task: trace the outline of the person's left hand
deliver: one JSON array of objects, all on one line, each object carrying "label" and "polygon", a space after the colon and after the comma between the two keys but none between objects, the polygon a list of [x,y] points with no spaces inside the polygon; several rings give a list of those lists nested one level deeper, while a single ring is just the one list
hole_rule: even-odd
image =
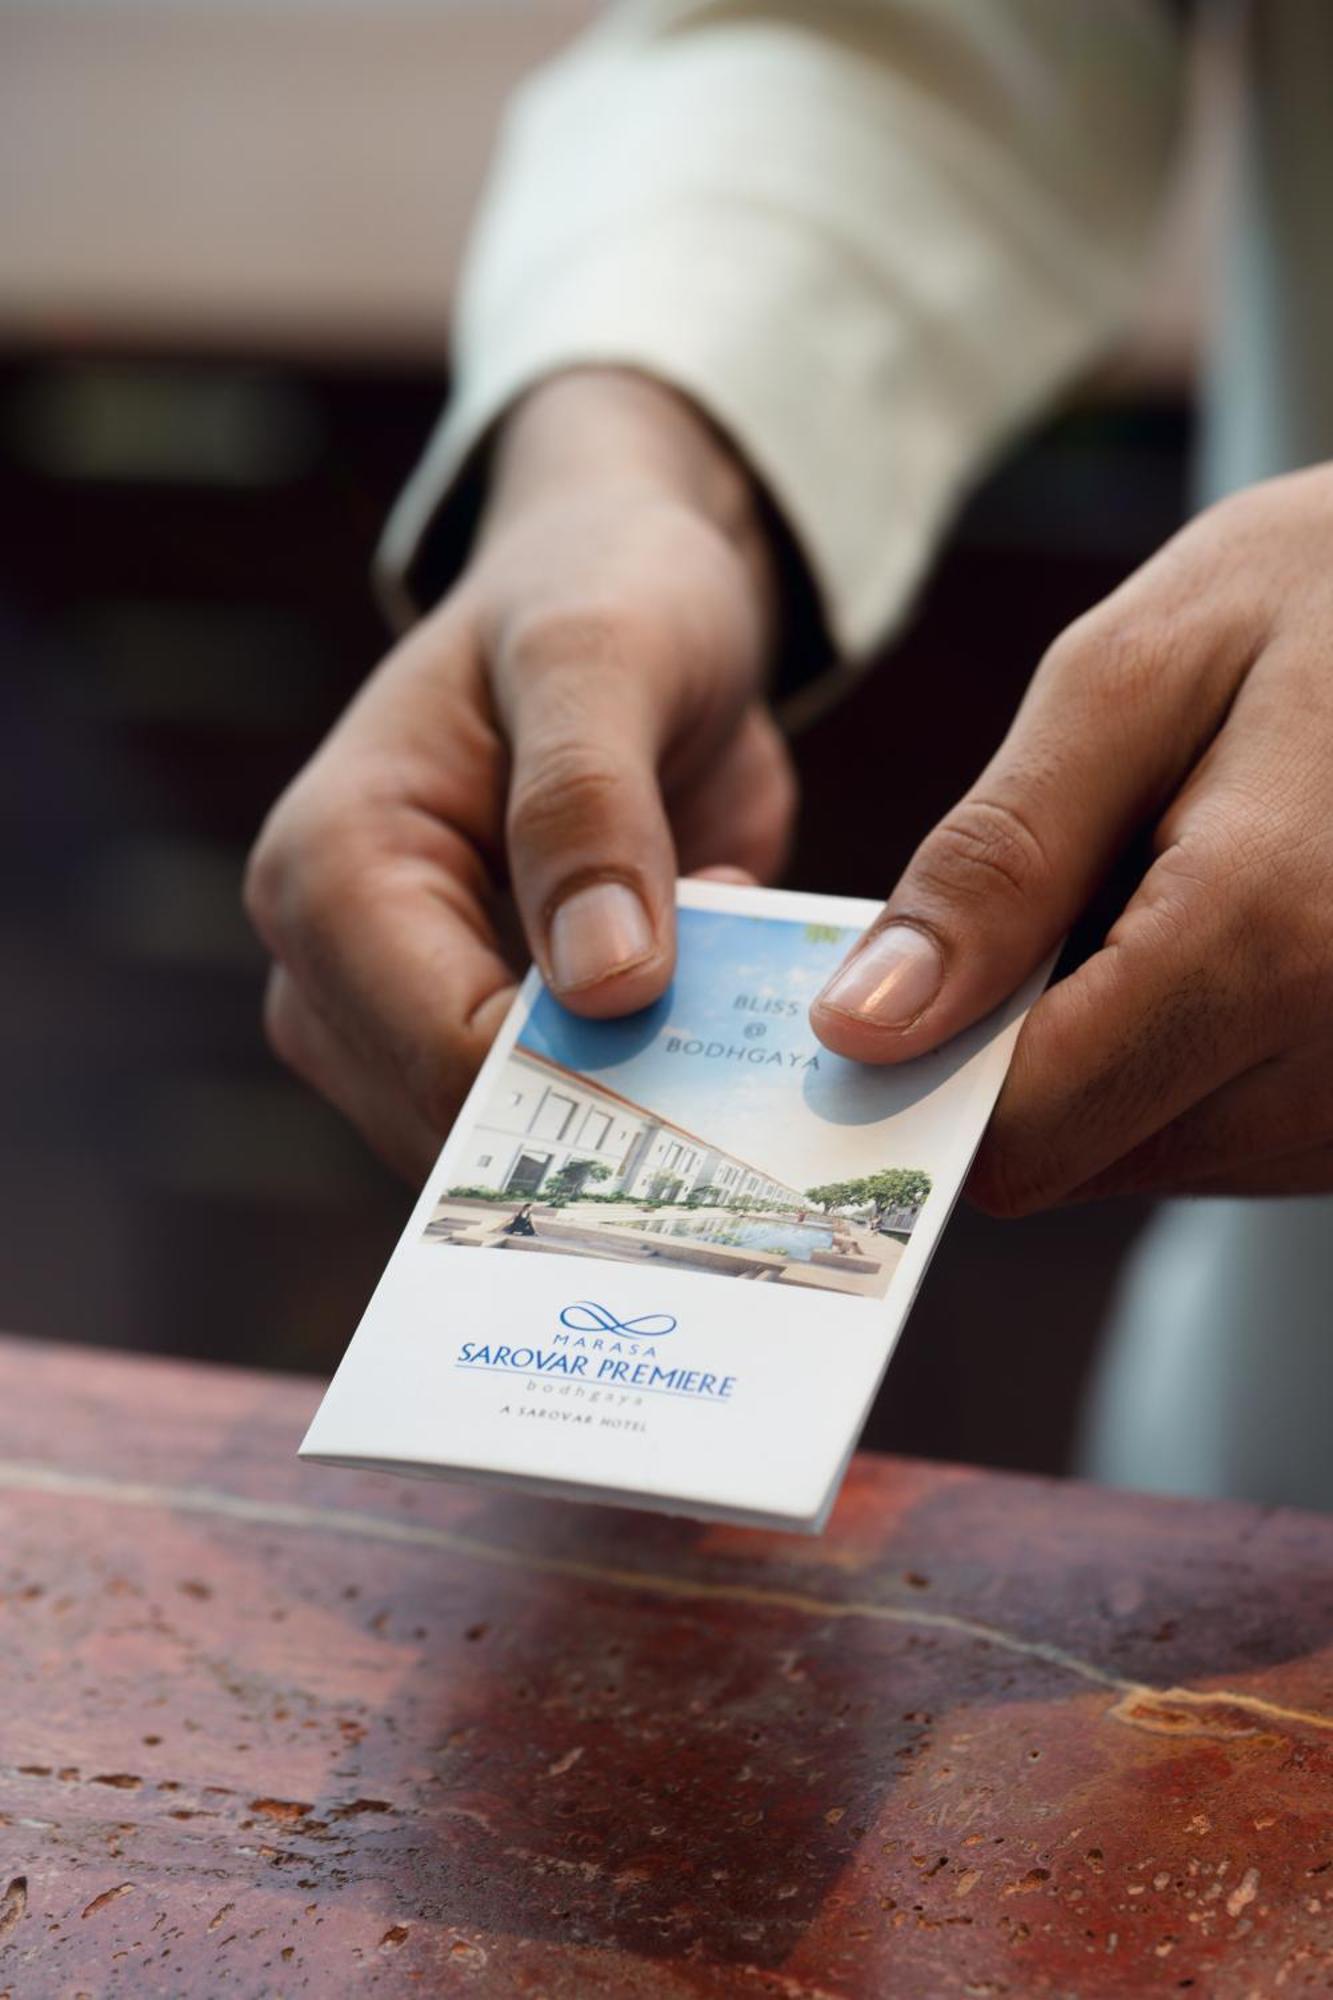
[{"label": "person's left hand", "polygon": [[863,1062],[899,1062],[931,1049],[989,1011],[1051,952],[1134,832],[1153,827],[1155,860],[1099,950],[1033,1007],[968,1188],[984,1210],[1007,1216],[1113,1192],[1277,1194],[1333,1190],[1333,465],[1253,487],[1202,514],[1107,600],[1065,632],[1043,660],[1006,740],[972,789],[922,843],[877,922],[813,1005],[813,1027],[828,1047]]}]

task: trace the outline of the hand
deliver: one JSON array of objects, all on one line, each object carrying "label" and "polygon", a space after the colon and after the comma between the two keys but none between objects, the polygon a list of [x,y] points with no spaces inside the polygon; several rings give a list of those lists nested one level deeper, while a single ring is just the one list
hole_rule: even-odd
[{"label": "hand", "polygon": [[516,974],[496,935],[497,902],[508,883],[532,954],[561,1000],[583,1015],[613,1015],[646,1005],[666,987],[674,962],[674,878],[719,863],[769,878],[782,864],[795,799],[789,759],[761,698],[773,616],[768,558],[750,482],[724,445],[683,399],[643,378],[601,371],[558,377],[526,398],[503,427],[478,544],[461,583],[384,662],[268,818],[247,871],[246,907],[275,960],[265,1012],[274,1049],[355,1121],[383,1154],[412,1176],[428,1167],[512,996]]},{"label": "hand", "polygon": [[1032,1009],[969,1187],[982,1207],[1002,1216],[1121,1191],[1277,1194],[1333,1190],[1333,465],[1259,485],[1205,512],[1101,605],[1065,632],[1042,662],[1007,738],[975,786],[921,845],[874,928],[814,1004],[813,1025],[830,1048],[867,1062],[900,1062],[936,1045],[993,1008],[1053,949],[1134,832],[1153,828],[1155,859],[1100,950]]}]

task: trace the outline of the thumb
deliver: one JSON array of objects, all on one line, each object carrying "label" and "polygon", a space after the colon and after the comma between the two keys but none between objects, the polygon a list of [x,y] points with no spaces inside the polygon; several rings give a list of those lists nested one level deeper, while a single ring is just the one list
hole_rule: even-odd
[{"label": "thumb", "polygon": [[676,853],[659,785],[657,762],[667,723],[651,677],[625,658],[609,632],[594,631],[582,620],[577,657],[571,659],[557,634],[547,649],[533,642],[519,672],[503,662],[496,686],[513,755],[506,835],[514,893],[533,955],[553,992],[576,1013],[599,1017],[626,1013],[648,1005],[663,992],[674,970]]},{"label": "thumb", "polygon": [[1179,672],[1179,660],[1149,658],[1125,642],[1124,619],[1110,620],[1105,605],[1070,629],[1046,656],[1002,746],[971,789],[921,843],[878,918],[812,1004],[811,1023],[821,1042],[847,1058],[880,1064],[910,1059],[943,1042],[996,1007],[1056,947],[1133,831],[1157,811],[1224,710],[1229,684],[1213,659],[1197,674]]}]

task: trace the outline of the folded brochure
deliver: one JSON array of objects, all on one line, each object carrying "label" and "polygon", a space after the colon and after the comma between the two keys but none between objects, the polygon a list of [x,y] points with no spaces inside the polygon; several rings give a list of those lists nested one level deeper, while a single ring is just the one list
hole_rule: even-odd
[{"label": "folded brochure", "polygon": [[822,1529],[861,1427],[988,1119],[1041,973],[993,1015],[935,1052],[898,1067],[865,1067],[829,1053],[811,1033],[808,1005],[879,908],[853,899],[690,881],[678,885],[678,970],[660,1002],[624,1019],[589,1021],[567,1012],[529,972],[303,1442],[301,1456],[326,1463],[492,1480],[545,1493],[769,1527]]}]

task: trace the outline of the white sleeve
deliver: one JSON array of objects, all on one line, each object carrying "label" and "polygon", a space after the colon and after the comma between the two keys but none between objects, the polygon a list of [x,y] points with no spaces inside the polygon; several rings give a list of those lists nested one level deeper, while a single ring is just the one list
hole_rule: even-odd
[{"label": "white sleeve", "polygon": [[413,616],[412,565],[432,522],[461,556],[471,513],[468,474],[494,421],[527,386],[563,367],[600,362],[635,367],[673,384],[700,404],[750,461],[807,560],[835,646],[850,663],[866,657],[899,617],[959,496],[1003,438],[1115,333],[1130,306],[1168,157],[1177,109],[1179,51],[1167,17],[1143,0],[627,0],[521,91],[511,107],[457,299],[453,397],[421,463],[392,513],[376,560],[385,601],[402,621]]}]

